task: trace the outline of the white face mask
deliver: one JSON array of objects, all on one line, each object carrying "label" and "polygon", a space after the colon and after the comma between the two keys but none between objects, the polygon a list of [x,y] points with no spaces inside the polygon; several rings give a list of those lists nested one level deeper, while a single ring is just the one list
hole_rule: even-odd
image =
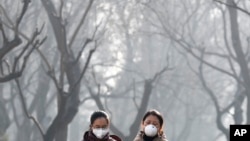
[{"label": "white face mask", "polygon": [[146,126],[145,125],[144,131],[147,136],[152,137],[156,135],[157,133],[157,129],[154,125],[150,124]]},{"label": "white face mask", "polygon": [[101,139],[109,132],[109,129],[107,128],[96,128],[92,129],[93,134],[98,138]]}]

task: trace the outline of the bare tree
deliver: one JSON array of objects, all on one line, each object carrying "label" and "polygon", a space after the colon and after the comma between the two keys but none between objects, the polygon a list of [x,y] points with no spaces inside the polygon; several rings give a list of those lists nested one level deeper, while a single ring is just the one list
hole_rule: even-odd
[{"label": "bare tree", "polygon": [[[81,58],[84,54],[84,50],[89,43],[95,39],[95,33],[94,31],[93,36],[87,39],[80,49],[73,46],[80,44],[78,44],[79,32],[84,23],[93,3],[93,0],[89,1],[87,6],[78,24],[75,29],[72,30],[73,35],[69,35],[66,30],[67,24],[62,21],[66,21],[63,8],[64,8],[64,1],[60,1],[61,7],[57,10],[56,5],[53,1],[41,0],[49,19],[55,39],[56,46],[59,51],[58,55],[60,62],[55,63],[60,65],[59,73],[55,72],[56,68],[51,63],[49,58],[43,52],[44,50],[37,49],[45,40],[45,38],[41,40],[37,39],[42,30],[36,30],[33,34],[32,38],[30,39],[23,33],[18,30],[19,25],[25,13],[28,9],[29,0],[22,1],[24,5],[20,16],[17,20],[16,25],[6,22],[1,19],[1,30],[4,43],[1,52],[1,61],[7,53],[13,49],[18,47],[21,45],[22,39],[28,43],[23,48],[15,59],[13,67],[8,70],[9,74],[3,76],[2,82],[6,82],[9,80],[15,79],[23,110],[28,119],[32,120],[34,124],[26,127],[31,129],[35,125],[39,130],[43,140],[49,141],[58,140],[62,141],[67,139],[68,125],[72,120],[78,111],[80,84],[90,62],[91,58],[97,47],[97,45],[93,45],[93,47],[86,55],[86,63],[81,66]],[[27,94],[23,84],[23,79],[17,79],[23,72],[28,58],[35,48],[45,65],[42,69],[47,69],[47,74],[51,79],[57,91],[57,113],[52,121],[51,125],[41,126],[40,123],[44,117],[38,115],[36,119],[33,115],[34,111],[37,110],[38,114],[44,113],[44,105],[47,101],[46,96],[49,92],[38,90],[48,88],[48,83],[40,85],[37,90],[38,94],[34,98],[31,105],[29,105],[26,99]],[[9,31],[13,31],[15,39],[8,41],[5,29],[5,25]],[[9,19],[7,12],[1,4],[1,12],[3,12],[6,19]],[[21,65],[21,70],[18,71],[19,60],[21,62],[22,57],[24,58]],[[1,66],[5,66],[9,67],[6,61],[2,61]],[[39,82],[43,83],[41,79],[38,78]],[[27,140],[32,138],[27,136]],[[2,74],[6,73],[3,70]],[[67,88],[64,86],[70,86]],[[38,107],[38,111],[35,107]],[[40,105],[35,105],[40,103]],[[43,100],[40,98],[43,97]],[[66,41],[70,40],[70,42]]]},{"label": "bare tree", "polygon": [[[228,132],[228,125],[225,125],[224,120],[229,111],[233,106],[240,111],[244,97],[248,99],[249,74],[248,65],[248,48],[242,46],[242,40],[248,40],[241,37],[241,34],[237,14],[239,11],[247,15],[249,12],[245,9],[239,6],[241,2],[237,2],[229,0],[227,1],[215,1],[219,3],[226,5],[230,19],[223,18],[222,23],[223,26],[217,31],[222,31],[223,36],[219,36],[208,23],[206,28],[202,28],[206,31],[205,29],[211,29],[208,31],[203,33],[199,25],[202,25],[204,15],[211,16],[207,12],[207,10],[203,10],[205,6],[201,7],[202,1],[193,1],[193,4],[189,3],[194,8],[186,8],[188,7],[186,2],[182,2],[183,10],[185,14],[176,12],[176,17],[180,16],[181,18],[175,18],[167,14],[163,14],[164,9],[155,8],[151,2],[144,4],[151,12],[155,14],[155,18],[159,23],[149,20],[155,28],[160,29],[156,34],[160,35],[169,39],[177,44],[177,47],[181,47],[186,53],[192,56],[202,64],[199,70],[195,72],[200,79],[206,92],[211,98],[216,109],[216,121],[218,129],[229,139]],[[204,72],[205,65],[207,69],[211,69],[214,71],[224,75],[229,79],[234,79],[235,83],[234,87],[239,89],[231,92],[235,95],[227,104],[222,105],[220,102],[219,95],[214,88],[212,84],[208,84],[208,74]],[[217,64],[212,60],[209,59],[212,56],[226,63],[228,65],[221,65]],[[216,41],[222,39],[225,43],[217,42],[210,45],[209,40],[211,34]],[[236,112],[234,117],[238,117],[237,123],[243,122],[240,118],[245,113],[241,112]],[[249,123],[249,102],[246,107],[246,111],[247,123]],[[213,22],[217,22],[217,19],[211,19],[211,26]],[[205,22],[209,23],[210,18],[206,18]],[[220,49],[213,50],[213,46],[215,46]],[[165,13],[169,13],[171,12],[168,8]],[[228,29],[227,21],[231,23]],[[237,70],[237,65],[240,66],[240,71]],[[201,14],[199,18],[198,10]],[[199,29],[199,33],[195,32]],[[223,13],[225,11],[222,7]],[[231,40],[227,37],[231,37]],[[224,48],[220,46],[224,46]]]},{"label": "bare tree", "polygon": [[[2,4],[0,6],[1,13],[0,26],[1,36],[3,43],[1,46],[0,51],[0,58],[1,62],[0,66],[1,66],[0,72],[1,70],[0,82],[6,82],[12,80],[21,76],[26,66],[26,64],[27,60],[34,49],[41,45],[43,41],[41,41],[37,38],[41,31],[37,30],[34,32],[31,38],[28,42],[23,45],[23,40],[20,36],[20,32],[19,27],[28,8],[30,1],[31,0],[24,0],[23,3],[22,9],[19,15],[14,23],[11,21],[9,16],[7,12]],[[20,48],[21,50],[19,54],[15,57],[14,61],[10,63],[6,57],[5,56],[15,49]],[[9,30],[10,32],[14,32],[12,37],[7,36],[6,34],[6,30]],[[22,60],[23,57],[23,62]],[[19,63],[22,62],[21,64]]]}]

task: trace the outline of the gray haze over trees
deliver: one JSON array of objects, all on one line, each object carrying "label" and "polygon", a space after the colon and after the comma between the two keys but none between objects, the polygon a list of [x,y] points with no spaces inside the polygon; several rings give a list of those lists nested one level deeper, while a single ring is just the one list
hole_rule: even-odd
[{"label": "gray haze over trees", "polygon": [[146,110],[155,108],[163,114],[165,121],[164,129],[169,141],[229,141],[229,124],[250,124],[250,75],[249,71],[250,51],[250,1],[246,0],[117,0],[0,0],[0,141],[80,141],[84,132],[89,128],[89,117],[92,112],[99,109],[107,111],[111,117],[111,132],[119,136],[125,141],[132,141],[138,131],[142,117]]}]

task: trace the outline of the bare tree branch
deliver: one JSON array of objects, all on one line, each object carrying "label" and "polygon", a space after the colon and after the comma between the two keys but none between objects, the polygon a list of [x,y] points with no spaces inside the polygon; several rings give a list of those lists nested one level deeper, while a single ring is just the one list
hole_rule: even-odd
[{"label": "bare tree branch", "polygon": [[17,29],[18,28],[20,23],[24,16],[24,15],[26,12],[28,8],[28,6],[31,1],[29,0],[25,0],[21,1],[23,2],[23,7],[20,15],[17,20],[16,25]]},{"label": "bare tree branch", "polygon": [[27,107],[25,101],[24,95],[23,95],[21,87],[18,79],[15,79],[15,81],[17,85],[19,92],[18,92],[21,99],[19,100],[21,100],[22,108],[23,109],[26,116],[34,122],[36,126],[39,130],[42,136],[44,136],[44,132],[41,126],[37,120],[36,119],[36,118],[29,114],[28,109],[27,111]]},{"label": "bare tree branch", "polygon": [[64,0],[60,0],[59,16],[61,20],[62,19],[64,18],[62,16],[63,12]]},{"label": "bare tree branch", "polygon": [[[30,1],[31,0],[23,0],[23,4],[22,8],[21,13],[17,18],[16,23],[16,25],[13,24],[10,19],[7,13],[3,7],[4,6],[0,5],[0,12],[3,13],[3,14],[11,25],[12,26],[10,26],[2,21],[2,19],[0,19],[0,30],[2,34],[3,40],[4,41],[3,45],[0,49],[0,53],[1,69],[2,76],[0,78],[0,83],[3,82],[9,81],[13,79],[21,76],[26,64],[26,61],[30,55],[33,50],[42,44],[45,40],[44,38],[42,41],[35,40],[35,39],[41,32],[43,28],[42,27],[41,31],[37,31],[33,34],[32,38],[26,45],[22,50],[20,54],[16,57],[14,62],[13,65],[11,73],[9,70],[9,74],[5,75],[3,72],[4,69],[2,65],[4,65],[2,63],[8,64],[7,65],[7,67],[10,71],[10,65],[3,60],[4,56],[17,47],[22,43],[22,39],[19,36],[19,32],[18,28],[28,8]],[[14,39],[10,40],[8,40],[5,34],[4,28],[3,24],[4,25],[8,28],[12,29],[14,33]],[[24,57],[24,60],[23,64],[21,66],[21,70],[19,71],[16,70],[19,60],[23,55]],[[30,50],[28,51],[29,46],[32,44],[33,44],[34,40],[36,42]],[[24,55],[24,53],[27,51],[27,53],[25,56]]]},{"label": "bare tree branch", "polygon": [[89,0],[88,6],[87,6],[86,10],[85,10],[80,22],[75,30],[73,35],[70,41],[68,46],[70,47],[68,48],[71,48],[74,41],[77,35],[80,30],[80,29],[82,26],[83,25],[88,13],[89,12],[94,0]]},{"label": "bare tree branch", "polygon": [[90,40],[88,37],[86,41],[85,41],[83,46],[78,54],[77,58],[76,56],[76,62],[75,60],[76,63],[79,62],[80,57],[81,57],[84,50],[89,43],[94,40],[95,37],[98,29],[101,24],[101,22],[99,25],[95,27],[95,30]]},{"label": "bare tree branch", "polygon": [[[12,27],[14,27],[14,24],[11,20],[4,8],[0,3],[0,7],[1,11],[0,12],[3,13],[4,16]],[[0,17],[0,22],[3,23],[3,22]]]},{"label": "bare tree branch", "polygon": [[80,83],[87,69],[93,54],[96,50],[97,49],[97,45],[95,45],[95,47],[89,51],[89,56],[88,54],[87,60],[84,66],[79,78],[76,82],[72,88],[73,89]]},{"label": "bare tree branch", "polygon": [[237,5],[235,2],[232,4],[230,4],[226,2],[224,2],[220,0],[214,0],[214,1],[219,3],[222,4],[223,4],[229,7],[235,8],[244,13],[248,15],[249,16],[250,16],[250,12],[238,6]]}]

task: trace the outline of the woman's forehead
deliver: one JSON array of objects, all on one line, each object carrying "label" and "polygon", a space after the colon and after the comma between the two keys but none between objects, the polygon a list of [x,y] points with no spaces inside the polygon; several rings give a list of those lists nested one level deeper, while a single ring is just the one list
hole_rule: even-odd
[{"label": "woman's forehead", "polygon": [[108,123],[107,119],[103,117],[102,117],[95,119],[95,121],[93,123],[93,125],[107,125]]},{"label": "woman's forehead", "polygon": [[157,116],[152,115],[148,115],[150,116],[147,116],[144,122],[149,121],[159,122],[159,118],[158,120]]}]

